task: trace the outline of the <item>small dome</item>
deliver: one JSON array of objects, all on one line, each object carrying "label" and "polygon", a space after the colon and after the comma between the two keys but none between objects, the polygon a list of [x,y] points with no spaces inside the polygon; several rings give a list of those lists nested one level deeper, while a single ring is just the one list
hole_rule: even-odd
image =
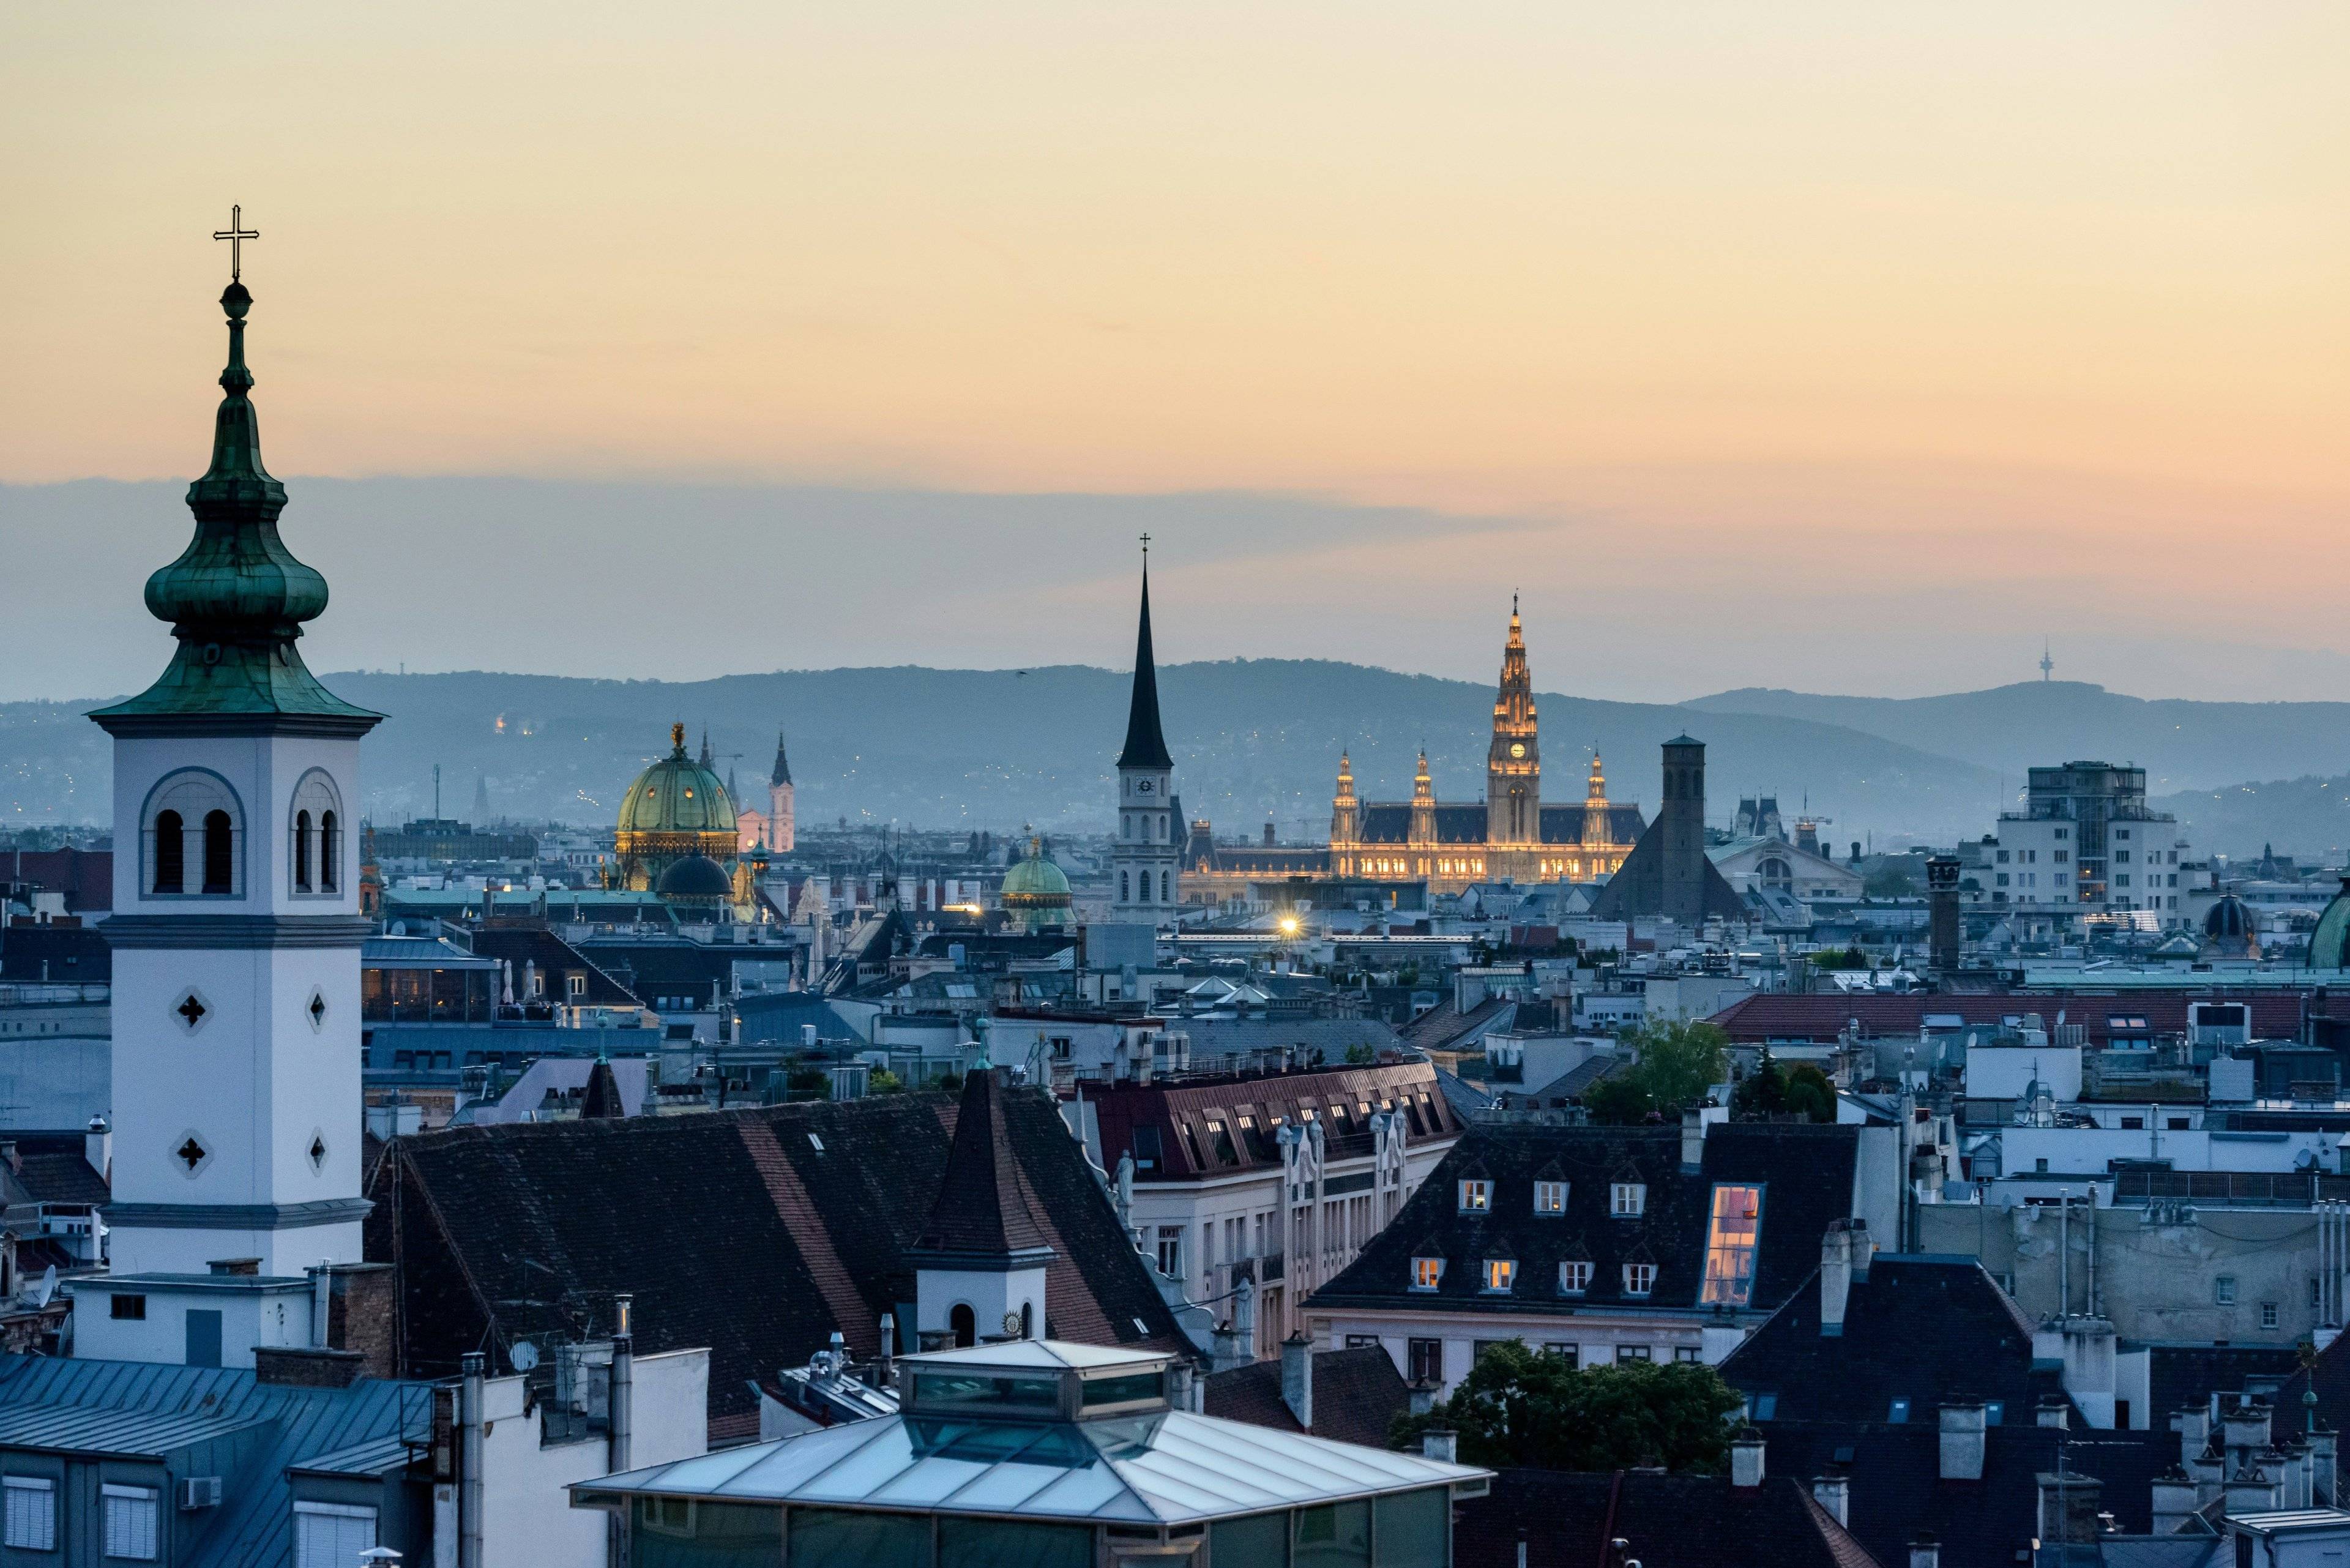
[{"label": "small dome", "polygon": [[733,893],[733,880],[722,866],[708,857],[693,856],[679,859],[662,872],[655,890],[663,898],[728,898]]},{"label": "small dome", "polygon": [[646,768],[628,788],[619,813],[618,828],[622,833],[735,833],[737,826],[734,805],[715,773],[689,756],[685,749],[683,725],[672,726],[672,753]]},{"label": "small dome", "polygon": [[2210,940],[2242,939],[2252,932],[2252,921],[2247,908],[2234,894],[2222,896],[2207,912],[2204,920],[2204,935]]},{"label": "small dome", "polygon": [[1006,901],[1018,898],[1039,900],[1056,899],[1065,905],[1070,900],[1071,889],[1066,877],[1058,866],[1032,848],[1031,856],[1010,867],[1003,881],[1001,890]]},{"label": "small dome", "polygon": [[2306,960],[2307,967],[2314,969],[2340,969],[2350,965],[2350,873],[2345,873],[2342,881],[2342,888],[2324,909],[2313,932]]}]

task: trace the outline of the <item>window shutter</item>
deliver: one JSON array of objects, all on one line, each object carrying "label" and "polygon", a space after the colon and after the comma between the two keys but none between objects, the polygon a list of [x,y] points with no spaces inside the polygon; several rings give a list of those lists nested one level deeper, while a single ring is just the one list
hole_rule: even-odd
[{"label": "window shutter", "polygon": [[50,1552],[56,1549],[54,1484],[47,1479],[9,1477],[5,1479],[5,1533],[0,1539],[7,1548]]},{"label": "window shutter", "polygon": [[296,1568],[345,1568],[358,1563],[359,1554],[377,1545],[375,1510],[344,1505],[296,1503]]},{"label": "window shutter", "polygon": [[104,1555],[110,1558],[132,1561],[154,1561],[157,1557],[157,1535],[158,1495],[154,1489],[108,1485],[102,1486]]}]

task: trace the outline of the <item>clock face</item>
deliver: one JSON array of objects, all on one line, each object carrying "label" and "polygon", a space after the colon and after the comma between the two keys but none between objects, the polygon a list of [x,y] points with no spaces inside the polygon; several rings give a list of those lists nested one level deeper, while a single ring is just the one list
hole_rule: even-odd
[{"label": "clock face", "polygon": [[1137,785],[1138,793],[1147,794],[1154,792],[1154,781],[1148,779],[1139,780]]},{"label": "clock face", "polygon": [[1523,742],[1513,742],[1510,748],[1510,754],[1514,759],[1523,759],[1527,752]]},{"label": "clock face", "polygon": [[1002,1323],[1003,1332],[1007,1334],[1016,1336],[1021,1333],[1022,1316],[1017,1311],[1004,1313]]}]

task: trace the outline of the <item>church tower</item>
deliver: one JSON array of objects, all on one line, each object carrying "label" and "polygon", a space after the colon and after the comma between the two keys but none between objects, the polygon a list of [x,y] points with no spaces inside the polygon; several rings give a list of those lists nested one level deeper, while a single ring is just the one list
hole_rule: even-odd
[{"label": "church tower", "polygon": [[1437,842],[1436,805],[1429,761],[1424,744],[1419,749],[1416,764],[1412,798],[1408,819],[1407,841],[1415,847],[1433,847]]},{"label": "church tower", "polygon": [[794,849],[795,840],[795,788],[786,759],[784,732],[779,728],[777,747],[769,783],[770,812],[767,826],[767,848],[778,853],[788,853]]},{"label": "church tower", "polygon": [[1163,736],[1156,683],[1149,595],[1146,540],[1137,649],[1127,735],[1117,765],[1118,779],[1118,831],[1111,857],[1113,919],[1154,924],[1171,919],[1174,906],[1180,901],[1179,822],[1172,795],[1171,759]]},{"label": "church tower", "polygon": [[1487,782],[1487,844],[1492,846],[1537,844],[1540,840],[1540,767],[1535,709],[1516,599],[1514,596],[1494,707]]},{"label": "church tower", "polygon": [[111,1272],[77,1304],[80,1354],[250,1367],[255,1344],[310,1345],[307,1270],[361,1260],[360,942],[370,928],[359,910],[360,869],[353,825],[360,739],[381,717],[336,698],[307,669],[296,643],[328,602],[326,580],[289,552],[277,532],[286,492],[263,467],[244,342],[251,294],[234,278],[222,297],[230,339],[210,465],[186,494],[196,527],[184,553],[148,578],[144,602],[176,639],[169,667],[143,694],[89,715],[113,738],[114,914],[103,926],[113,954]]},{"label": "church tower", "polygon": [[[1360,803],[1357,795],[1349,754],[1343,751],[1336,786],[1330,837],[1334,849],[1349,849],[1359,841],[1360,823]],[[1352,869],[1349,864],[1336,868],[1342,872]]]}]

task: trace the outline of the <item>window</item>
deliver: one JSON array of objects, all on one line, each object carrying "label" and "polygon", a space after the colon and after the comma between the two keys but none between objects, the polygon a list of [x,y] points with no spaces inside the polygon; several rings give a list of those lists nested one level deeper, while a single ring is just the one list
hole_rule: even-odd
[{"label": "window", "polygon": [[1181,1278],[1183,1227],[1161,1227],[1157,1231],[1157,1258],[1159,1272],[1170,1278]]},{"label": "window", "polygon": [[1752,1289],[1762,1190],[1760,1186],[1722,1184],[1713,1188],[1701,1304],[1747,1305]]},{"label": "window", "polygon": [[1238,1164],[1237,1148],[1225,1122],[1220,1119],[1210,1119],[1207,1124],[1217,1158],[1222,1164]]},{"label": "window", "polygon": [[158,1496],[156,1489],[106,1484],[101,1487],[103,1553],[106,1558],[134,1561],[156,1561]]},{"label": "window", "polygon": [[1345,1336],[1344,1345],[1347,1349],[1378,1348],[1381,1342],[1377,1334],[1348,1334]]},{"label": "window", "polygon": [[2003,1401],[1991,1401],[1985,1404],[1986,1426],[2000,1426],[2003,1420]]},{"label": "window", "polygon": [[[237,875],[239,812],[234,794],[218,775],[192,768],[171,775],[157,784],[143,810],[145,849],[151,874],[146,882],[154,895],[172,896],[199,893],[230,897],[242,891]],[[187,839],[192,830],[199,836],[192,856]]]},{"label": "window", "polygon": [[49,1479],[13,1476],[0,1478],[0,1492],[5,1492],[5,1533],[0,1533],[0,1544],[23,1551],[52,1552],[57,1549],[55,1483]]},{"label": "window", "polygon": [[[1502,1259],[1486,1259],[1483,1267],[1483,1290],[1489,1293],[1509,1293],[1513,1289],[1517,1263],[1513,1260]],[[2273,1306],[2268,1312],[2273,1314]]]},{"label": "window", "polygon": [[1408,1340],[1407,1354],[1409,1378],[1413,1384],[1442,1381],[1442,1341],[1431,1338],[1412,1338]]},{"label": "window", "polygon": [[1588,1261],[1566,1261],[1559,1264],[1559,1290],[1562,1294],[1582,1294],[1587,1291],[1593,1275],[1594,1264]]},{"label": "window", "polygon": [[1519,1342],[1506,1339],[1480,1339],[1471,1341],[1471,1363],[1472,1366],[1498,1347]]},{"label": "window", "polygon": [[337,891],[339,886],[338,869],[341,852],[341,842],[337,812],[328,809],[321,815],[319,831],[319,879],[321,891],[331,893]]},{"label": "window", "polygon": [[147,1298],[143,1294],[116,1293],[109,1298],[109,1318],[116,1320],[144,1321],[146,1315]]},{"label": "window", "polygon": [[1776,1393],[1759,1393],[1749,1396],[1749,1419],[1757,1422],[1767,1421],[1775,1418]]},{"label": "window", "polygon": [[370,1507],[298,1501],[294,1504],[296,1531],[295,1568],[344,1568],[359,1561],[361,1553],[370,1551],[377,1545],[377,1512]]},{"label": "window", "polygon": [[2216,1304],[2228,1305],[2233,1304],[2237,1298],[2237,1279],[2230,1275],[2220,1275],[2214,1279],[2214,1299]]},{"label": "window", "polygon": [[1909,1419],[1911,1401],[1906,1397],[1897,1397],[1890,1400],[1887,1417],[1888,1423],[1897,1424],[1907,1423]]},{"label": "window", "polygon": [[1434,1292],[1438,1287],[1444,1271],[1445,1261],[1439,1257],[1414,1257],[1411,1262],[1410,1288],[1415,1291]]},{"label": "window", "polygon": [[175,894],[182,890],[184,880],[184,826],[182,817],[177,811],[164,810],[157,815],[152,832],[153,892]]},{"label": "window", "polygon": [[1539,1180],[1534,1183],[1534,1213],[1537,1216],[1557,1217],[1565,1213],[1567,1186],[1565,1181]]},{"label": "window", "polygon": [[1162,870],[1159,877],[1159,901],[1163,903],[1171,902],[1171,892],[1170,873]]},{"label": "window", "polygon": [[2279,1303],[2272,1302],[2263,1302],[2260,1306],[2261,1326],[2264,1329],[2274,1329],[2279,1326],[2280,1317]]},{"label": "window", "polygon": [[295,887],[297,891],[309,892],[313,888],[312,858],[313,840],[312,818],[307,811],[296,811],[292,826],[292,854]]},{"label": "window", "polygon": [[1571,1367],[1580,1366],[1579,1345],[1570,1342],[1545,1342],[1542,1347],[1544,1354],[1560,1357]]},{"label": "window", "polygon": [[1677,1363],[1695,1363],[1700,1360],[1700,1352],[1698,1346],[1680,1345],[1674,1348],[1673,1360]]},{"label": "window", "polygon": [[1618,1345],[1616,1348],[1616,1360],[1617,1365],[1645,1364],[1652,1360],[1651,1347],[1645,1345]]},{"label": "window", "polygon": [[1649,1294],[1653,1288],[1657,1272],[1657,1265],[1643,1262],[1623,1264],[1624,1290],[1628,1296],[1644,1297]]},{"label": "window", "polygon": [[1130,902],[1130,885],[1129,873],[1121,870],[1119,877],[1119,902]]},{"label": "window", "polygon": [[1611,1215],[1619,1218],[1638,1218],[1645,1212],[1645,1183],[1618,1181],[1611,1185]]},{"label": "window", "polygon": [[1491,1209],[1492,1182],[1486,1179],[1462,1179],[1458,1186],[1459,1196],[1458,1202],[1459,1211],[1465,1213],[1485,1212]]}]

